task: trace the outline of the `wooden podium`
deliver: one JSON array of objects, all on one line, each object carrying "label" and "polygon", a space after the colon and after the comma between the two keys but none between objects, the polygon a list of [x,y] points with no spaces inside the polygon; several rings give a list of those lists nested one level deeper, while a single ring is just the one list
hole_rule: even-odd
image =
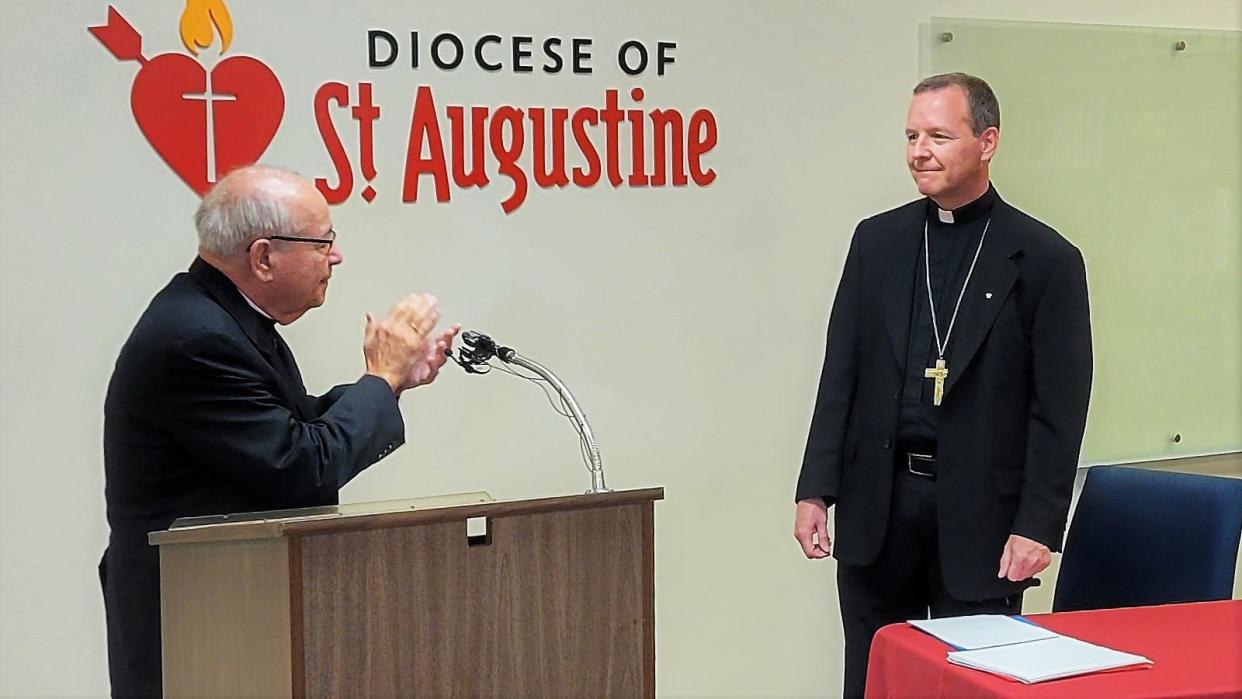
[{"label": "wooden podium", "polygon": [[409,501],[203,519],[149,535],[160,548],[164,689],[167,697],[586,697],[655,697],[653,502],[663,498],[663,488],[495,503],[483,493],[466,496],[467,504]]}]

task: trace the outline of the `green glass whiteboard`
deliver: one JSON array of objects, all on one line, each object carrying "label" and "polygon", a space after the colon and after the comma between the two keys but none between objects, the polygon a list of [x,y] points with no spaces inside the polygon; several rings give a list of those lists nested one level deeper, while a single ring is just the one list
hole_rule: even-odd
[{"label": "green glass whiteboard", "polygon": [[1001,142],[992,173],[997,189],[1008,201],[1054,227],[1083,250],[1088,270],[1095,353],[1095,380],[1082,460],[1094,464],[1238,451],[1242,446],[1242,275],[1242,33],[935,18],[922,29],[922,73],[962,71],[983,77],[994,88],[1001,106]]}]

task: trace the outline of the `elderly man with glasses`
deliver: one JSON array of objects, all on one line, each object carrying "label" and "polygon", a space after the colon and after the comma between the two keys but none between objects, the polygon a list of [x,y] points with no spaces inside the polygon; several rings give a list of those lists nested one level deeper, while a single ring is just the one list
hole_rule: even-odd
[{"label": "elderly man with glasses", "polygon": [[199,241],[198,258],[154,297],[120,352],[105,401],[104,452],[109,543],[99,567],[107,618],[110,674],[114,696],[160,696],[159,553],[147,544],[147,532],[167,528],[177,517],[337,504],[339,488],[403,443],[405,430],[397,399],[406,390],[432,382],[443,365],[458,326],[436,333],[439,316],[435,297],[421,293],[401,299],[383,319],[368,315],[363,345],[366,368],[360,379],[318,396],[308,395],[290,349],[276,330],[324,303],[332,268],[343,261],[325,200],[309,182],[285,170],[254,165],[229,173],[203,199],[195,217]]}]

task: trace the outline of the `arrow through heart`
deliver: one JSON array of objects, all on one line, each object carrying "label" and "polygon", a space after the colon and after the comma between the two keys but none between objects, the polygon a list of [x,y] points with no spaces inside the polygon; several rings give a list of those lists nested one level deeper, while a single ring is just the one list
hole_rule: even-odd
[{"label": "arrow through heart", "polygon": [[148,60],[141,55],[141,35],[110,5],[107,25],[87,28],[119,60],[135,60],[142,64],[131,89],[131,107],[137,123],[147,140],[170,168],[200,196],[220,177],[236,167],[257,161],[271,142],[284,116],[284,93],[277,78],[268,66],[251,56],[236,56],[223,60],[208,71],[196,60],[185,54],[165,53]]}]

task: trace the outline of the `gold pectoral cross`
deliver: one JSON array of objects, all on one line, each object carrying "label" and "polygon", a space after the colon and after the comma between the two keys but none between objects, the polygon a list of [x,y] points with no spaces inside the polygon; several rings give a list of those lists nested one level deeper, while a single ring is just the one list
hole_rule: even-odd
[{"label": "gold pectoral cross", "polygon": [[925,370],[925,378],[935,379],[934,389],[933,402],[933,406],[940,406],[942,401],[944,390],[944,385],[949,373],[944,359],[937,359],[936,364],[934,368],[929,368]]}]

